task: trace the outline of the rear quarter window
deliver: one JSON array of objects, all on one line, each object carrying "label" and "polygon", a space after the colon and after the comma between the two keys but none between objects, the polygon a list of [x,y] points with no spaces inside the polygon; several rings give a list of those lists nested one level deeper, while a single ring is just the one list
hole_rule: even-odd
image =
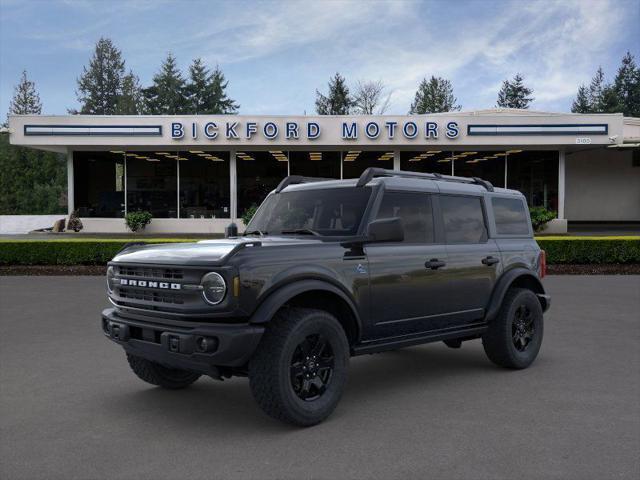
[{"label": "rear quarter window", "polygon": [[492,198],[492,205],[494,214],[497,233],[501,235],[529,235],[529,219],[528,212],[526,211],[524,202],[519,198],[510,199],[508,198]]}]

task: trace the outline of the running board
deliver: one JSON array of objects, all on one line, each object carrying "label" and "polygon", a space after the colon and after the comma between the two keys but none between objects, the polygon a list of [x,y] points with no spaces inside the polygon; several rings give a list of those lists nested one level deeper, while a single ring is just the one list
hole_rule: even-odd
[{"label": "running board", "polygon": [[472,324],[454,330],[442,331],[443,330],[407,336],[387,338],[358,345],[352,348],[352,356],[374,353],[422,344],[457,338],[462,338],[475,336],[479,336],[486,331],[487,327],[485,322]]}]

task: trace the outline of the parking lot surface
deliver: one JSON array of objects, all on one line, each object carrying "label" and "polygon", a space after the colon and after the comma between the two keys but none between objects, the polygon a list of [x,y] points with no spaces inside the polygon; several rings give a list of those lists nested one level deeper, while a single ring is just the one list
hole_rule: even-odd
[{"label": "parking lot surface", "polygon": [[467,342],[457,351],[438,343],[352,359],[348,389],[334,414],[325,423],[309,429],[290,428],[263,415],[252,399],[246,379],[236,378],[221,383],[203,377],[187,391],[164,391],[141,382],[129,370],[122,349],[104,338],[99,325],[99,312],[106,304],[103,277],[0,277],[0,479],[162,479],[166,478],[353,479],[535,479],[546,478],[579,479],[640,478],[640,276],[552,276],[544,280],[554,302],[546,317],[544,342],[537,362],[525,371],[509,371],[493,366],[485,356],[479,341]]}]

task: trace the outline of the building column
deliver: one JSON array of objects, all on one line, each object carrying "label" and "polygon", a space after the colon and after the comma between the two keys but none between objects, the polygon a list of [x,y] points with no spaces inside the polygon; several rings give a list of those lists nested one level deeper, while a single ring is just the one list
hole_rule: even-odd
[{"label": "building column", "polygon": [[75,203],[74,180],[74,175],[73,152],[71,149],[67,149],[67,178],[68,214],[70,215],[75,209]]},{"label": "building column", "polygon": [[565,219],[565,153],[565,149],[561,149],[559,152],[558,177],[558,219],[563,220]]},{"label": "building column", "polygon": [[231,150],[230,153],[230,217],[232,222],[235,222],[237,219],[237,189],[236,150]]},{"label": "building column", "polygon": [[557,218],[550,221],[545,228],[544,232],[550,234],[560,234],[567,233],[568,229],[568,223],[565,217],[565,159],[566,153],[564,149],[559,149],[558,176],[558,205]]},{"label": "building column", "polygon": [[398,150],[394,150],[393,165],[393,170],[399,171],[401,168],[400,151]]}]

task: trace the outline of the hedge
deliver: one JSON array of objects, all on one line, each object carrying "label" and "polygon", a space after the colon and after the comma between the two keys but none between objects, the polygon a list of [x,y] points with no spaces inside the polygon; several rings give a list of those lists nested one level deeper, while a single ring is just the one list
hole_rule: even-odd
[{"label": "hedge", "polygon": [[148,243],[168,243],[194,241],[189,239],[157,239],[148,238],[135,240],[119,239],[76,239],[54,240],[0,240],[0,265],[103,265],[112,259],[114,255],[128,243],[133,241]]},{"label": "hedge", "polygon": [[[133,240],[121,239],[75,239],[61,240],[0,240],[0,265],[105,265],[124,245]],[[547,264],[595,264],[640,263],[640,237],[593,237],[543,236],[536,239],[541,248],[547,251]],[[192,239],[181,238],[161,239],[147,238],[134,240],[146,243],[165,243],[195,241]]]},{"label": "hedge", "polygon": [[540,247],[546,251],[548,264],[619,264],[640,263],[640,237],[573,237],[561,236],[553,237],[552,236],[535,238]]}]

